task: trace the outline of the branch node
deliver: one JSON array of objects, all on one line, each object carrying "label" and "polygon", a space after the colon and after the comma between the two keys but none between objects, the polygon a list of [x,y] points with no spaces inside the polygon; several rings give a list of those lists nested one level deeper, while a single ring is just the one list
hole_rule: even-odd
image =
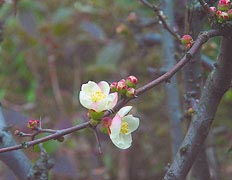
[{"label": "branch node", "polygon": [[186,154],[186,153],[188,149],[188,145],[185,146],[180,148],[180,155],[182,155]]},{"label": "branch node", "polygon": [[21,144],[24,149],[27,149],[28,147],[28,142],[24,142]]}]

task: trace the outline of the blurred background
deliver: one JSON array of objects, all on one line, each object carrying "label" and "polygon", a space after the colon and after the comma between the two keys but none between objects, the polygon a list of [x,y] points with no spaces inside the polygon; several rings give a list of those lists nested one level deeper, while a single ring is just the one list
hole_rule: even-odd
[{"label": "blurred background", "polygon": [[[90,80],[97,82],[104,80],[108,82],[118,81],[130,75],[135,75],[139,80],[138,88],[162,74],[162,46],[161,27],[154,13],[138,1],[124,0],[80,0],[76,1],[72,0],[61,1],[57,0],[45,0],[41,1],[19,0],[15,9],[14,4],[3,4],[0,8],[1,33],[0,56],[0,100],[4,108],[5,117],[11,131],[18,129],[27,132],[31,131],[26,128],[27,120],[42,118],[43,128],[61,129],[87,121],[86,116],[87,110],[79,104],[79,93],[81,85]],[[44,143],[44,147],[55,160],[56,164],[50,173],[50,179],[85,180],[131,179],[136,180],[162,179],[166,169],[172,158],[170,134],[170,125],[167,116],[168,109],[166,104],[164,87],[161,85],[147,92],[129,103],[133,108],[133,115],[140,118],[140,127],[133,135],[133,146],[127,150],[121,150],[114,146],[107,135],[101,133],[100,138],[103,154],[99,156],[97,144],[93,131],[89,129],[79,131],[65,137],[65,142],[51,141]],[[221,104],[212,128],[213,137],[208,147],[213,147],[222,179],[230,179],[232,171],[232,157],[229,151],[232,141],[232,125],[231,120],[232,91],[230,90],[225,96]],[[208,42],[203,48],[204,54],[212,60],[216,59],[219,46],[219,38]],[[15,179],[12,173],[1,161],[0,166],[0,179]],[[37,148],[24,150],[33,163],[39,156]],[[181,77],[180,73],[177,75],[181,106],[183,101]],[[205,79],[211,70],[204,66]],[[18,143],[23,142],[26,138],[16,138]],[[176,16],[181,22],[181,18],[176,11]],[[182,131],[186,130],[185,124]]]}]

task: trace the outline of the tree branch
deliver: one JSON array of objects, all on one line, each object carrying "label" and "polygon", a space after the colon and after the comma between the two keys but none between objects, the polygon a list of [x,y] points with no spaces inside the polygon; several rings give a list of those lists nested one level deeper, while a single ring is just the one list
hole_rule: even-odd
[{"label": "tree branch", "polygon": [[177,180],[184,179],[189,171],[207,136],[212,123],[219,103],[221,99],[224,94],[229,88],[232,77],[232,61],[230,61],[231,55],[232,57],[232,52],[231,47],[232,39],[222,38],[221,52],[219,56],[218,65],[208,78],[200,99],[199,105],[185,138],[171,166],[166,173],[164,180]]},{"label": "tree branch", "polygon": [[48,140],[56,139],[60,137],[74,132],[85,128],[91,127],[91,126],[90,122],[86,122],[69,128],[68,128],[60,130],[57,130],[56,133],[46,136],[42,138],[37,139],[32,141],[25,142],[21,144],[13,146],[11,146],[3,148],[0,149],[0,153],[16,150],[21,149],[27,148],[43,142],[50,141]]}]

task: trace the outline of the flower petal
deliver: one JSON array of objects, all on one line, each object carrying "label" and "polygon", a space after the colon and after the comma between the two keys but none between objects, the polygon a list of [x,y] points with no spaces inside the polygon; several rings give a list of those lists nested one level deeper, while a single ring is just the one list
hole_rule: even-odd
[{"label": "flower petal", "polygon": [[110,133],[110,138],[114,138],[118,136],[120,134],[121,126],[121,118],[117,113],[113,119],[112,119],[110,127],[111,135]]},{"label": "flower petal", "polygon": [[79,97],[80,102],[83,107],[84,105],[84,107],[89,109],[92,103],[91,98],[83,91],[81,91]]},{"label": "flower petal", "polygon": [[94,93],[94,92],[101,91],[100,87],[94,82],[93,81],[89,81],[87,84],[83,84],[81,88],[81,91],[85,92],[85,93],[90,95]]},{"label": "flower petal", "polygon": [[139,125],[139,120],[140,122],[139,118],[137,118],[131,115],[128,115],[124,117],[123,116],[122,121],[123,121],[128,123],[128,127],[129,131],[125,134],[130,134],[131,133],[137,129]]},{"label": "flower petal", "polygon": [[107,109],[111,109],[117,104],[118,98],[118,93],[114,92],[116,93],[112,93],[108,95],[107,100],[108,98]]},{"label": "flower petal", "polygon": [[108,95],[110,91],[110,87],[108,83],[104,81],[102,81],[98,83],[98,86],[105,95]]},{"label": "flower petal", "polygon": [[128,115],[128,113],[132,108],[132,106],[126,106],[122,108],[118,111],[117,115],[118,113],[120,117],[124,117],[127,113]]},{"label": "flower petal", "polygon": [[119,134],[118,136],[111,138],[112,141],[114,145],[121,149],[126,149],[130,147],[132,143],[132,138],[131,134],[126,134],[128,135],[123,134]]}]

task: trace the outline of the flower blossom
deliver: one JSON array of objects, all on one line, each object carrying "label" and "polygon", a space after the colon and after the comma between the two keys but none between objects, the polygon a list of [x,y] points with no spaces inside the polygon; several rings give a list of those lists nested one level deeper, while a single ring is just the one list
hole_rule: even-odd
[{"label": "flower blossom", "polygon": [[101,83],[96,84],[95,82],[91,81],[90,81],[87,83],[82,85],[79,97],[80,101],[81,104],[88,109],[91,109],[97,112],[101,112],[105,110],[111,109],[116,105],[118,98],[118,97],[117,93],[109,93],[110,91],[110,87],[108,83],[104,81],[99,82]]},{"label": "flower blossom", "polygon": [[126,149],[130,147],[132,143],[132,137],[131,133],[137,129],[139,125],[139,118],[134,117],[131,115],[127,115],[130,110],[131,110],[132,106],[126,106],[122,108],[121,108],[112,120],[110,125],[109,128],[109,134],[112,141],[114,145],[121,149]]}]

